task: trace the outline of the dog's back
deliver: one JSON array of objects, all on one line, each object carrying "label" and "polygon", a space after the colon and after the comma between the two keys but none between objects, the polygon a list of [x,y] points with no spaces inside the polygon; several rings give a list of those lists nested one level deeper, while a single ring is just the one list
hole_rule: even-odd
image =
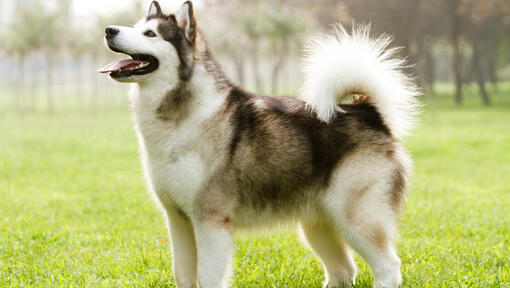
[{"label": "dog's back", "polygon": [[[398,149],[399,145],[375,108],[369,103],[346,104],[341,106],[346,113],[337,112],[332,123],[325,123],[306,110],[304,102],[296,98],[286,97],[264,97],[253,95],[236,88],[232,92],[227,99],[228,103],[224,117],[230,119],[232,133],[224,136],[229,139],[225,143],[227,152],[221,177],[229,176],[227,185],[236,192],[240,207],[262,210],[267,209],[287,215],[293,215],[305,208],[318,201],[320,195],[327,190],[336,169],[340,168],[342,160],[350,155],[367,150],[387,155],[388,160],[397,162],[393,154]],[[395,201],[396,207],[400,201]]]}]

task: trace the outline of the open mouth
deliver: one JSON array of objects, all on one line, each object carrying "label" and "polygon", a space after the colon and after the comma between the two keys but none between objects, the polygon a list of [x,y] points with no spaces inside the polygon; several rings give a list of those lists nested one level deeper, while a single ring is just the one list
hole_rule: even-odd
[{"label": "open mouth", "polygon": [[159,61],[154,56],[143,54],[137,54],[133,55],[127,54],[133,59],[127,59],[111,63],[102,68],[97,71],[100,73],[110,73],[111,78],[122,78],[129,77],[135,75],[143,75],[148,74],[156,70],[159,65]]}]

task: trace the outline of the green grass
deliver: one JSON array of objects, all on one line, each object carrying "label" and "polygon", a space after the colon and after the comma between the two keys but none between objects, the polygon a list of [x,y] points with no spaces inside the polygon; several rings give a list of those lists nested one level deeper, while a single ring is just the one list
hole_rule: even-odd
[{"label": "green grass", "polygon": [[[137,145],[128,111],[115,111],[89,115],[85,113],[61,114],[53,117],[34,115],[21,118],[10,114],[0,116],[0,287],[173,287],[168,238],[163,218],[146,191],[137,153]],[[406,141],[415,161],[414,185],[409,193],[406,212],[402,218],[398,250],[402,259],[403,287],[508,287],[510,280],[510,95],[507,88],[494,97],[497,107],[481,109],[475,96],[467,98],[467,104],[460,108],[452,106],[447,91],[442,89],[435,99],[429,100],[416,133]],[[277,232],[270,235],[239,235],[236,246],[234,287],[319,287],[323,279],[321,265],[292,232]],[[372,281],[369,268],[357,257],[359,270],[357,287],[369,287]]]}]

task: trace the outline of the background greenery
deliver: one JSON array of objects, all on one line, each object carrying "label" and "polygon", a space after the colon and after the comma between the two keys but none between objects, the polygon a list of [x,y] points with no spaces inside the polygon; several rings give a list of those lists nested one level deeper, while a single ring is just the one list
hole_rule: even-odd
[{"label": "background greenery", "polygon": [[[137,152],[137,145],[129,113],[126,108],[106,113],[69,112],[51,116],[41,113],[20,117],[11,112],[0,115],[0,264],[0,287],[173,287],[168,239],[163,217],[146,191]],[[405,141],[415,161],[414,184],[408,195],[407,208],[401,222],[401,236],[397,248],[402,259],[403,287],[508,287],[510,280],[510,176],[510,102],[508,96],[510,85],[505,84],[493,91],[495,107],[482,107],[475,88],[467,87],[466,102],[461,108],[452,104],[452,87],[439,87],[437,98],[428,98],[418,129]],[[311,252],[302,245],[292,230],[275,231],[270,236],[252,235],[237,235],[234,287],[318,287],[323,280],[322,268]],[[359,271],[356,287],[369,287],[372,282],[368,268],[358,257]]]},{"label": "background greenery", "polygon": [[[491,105],[492,95],[486,86],[510,80],[510,1],[506,0],[301,0],[193,0],[199,27],[209,41],[212,50],[230,77],[237,83],[261,93],[279,94],[296,88],[302,81],[300,73],[300,57],[309,38],[330,30],[332,24],[341,23],[349,30],[353,23],[370,23],[374,35],[386,33],[394,36],[393,46],[401,47],[400,56],[408,59],[411,65],[405,71],[417,76],[417,82],[432,96],[437,83],[455,83],[454,101],[460,104],[464,101],[462,92],[464,84],[477,83],[478,95],[485,105]],[[114,106],[125,93],[125,86],[116,85],[106,77],[94,71],[116,59],[125,58],[106,49],[104,43],[104,30],[107,25],[132,25],[146,15],[150,0],[112,0],[104,1],[60,0],[0,0],[0,89],[4,108],[23,114],[44,111],[49,114],[57,113],[63,101],[73,100],[77,107],[94,112]],[[182,0],[160,0],[163,7]],[[83,14],[83,9],[91,6],[97,8]]]}]

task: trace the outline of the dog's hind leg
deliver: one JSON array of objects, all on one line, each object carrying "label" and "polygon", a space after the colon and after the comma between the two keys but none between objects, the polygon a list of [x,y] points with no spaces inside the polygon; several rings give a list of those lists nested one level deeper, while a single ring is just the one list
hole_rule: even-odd
[{"label": "dog's hind leg", "polygon": [[[374,287],[382,287],[395,288],[401,283],[400,266],[400,260],[395,251],[393,243],[393,237],[396,232],[395,224],[390,215],[384,215],[386,210],[391,208],[379,203],[377,199],[373,199],[370,204],[367,203],[348,208],[354,210],[345,214],[339,213],[338,209],[329,208],[329,212],[333,219],[340,237],[341,237],[357,252],[362,256],[370,267],[374,277]],[[376,213],[382,213],[378,216],[374,215],[368,217],[370,210]],[[365,193],[371,193],[370,191]]]},{"label": "dog's hind leg", "polygon": [[352,252],[346,243],[341,240],[335,228],[328,224],[316,221],[301,221],[300,225],[302,233],[306,241],[315,253],[321,260],[325,271],[326,277],[324,287],[350,287],[354,283],[356,272],[356,267],[353,258]]},{"label": "dog's hind leg", "polygon": [[324,212],[336,227],[340,237],[346,241],[352,248],[362,256],[370,267],[374,277],[374,287],[398,287],[401,281],[400,266],[401,262],[395,251],[394,242],[397,232],[397,226],[398,210],[405,184],[405,172],[399,164],[384,157],[376,154],[370,156],[358,154],[345,161],[343,166],[338,169],[323,201]]}]

